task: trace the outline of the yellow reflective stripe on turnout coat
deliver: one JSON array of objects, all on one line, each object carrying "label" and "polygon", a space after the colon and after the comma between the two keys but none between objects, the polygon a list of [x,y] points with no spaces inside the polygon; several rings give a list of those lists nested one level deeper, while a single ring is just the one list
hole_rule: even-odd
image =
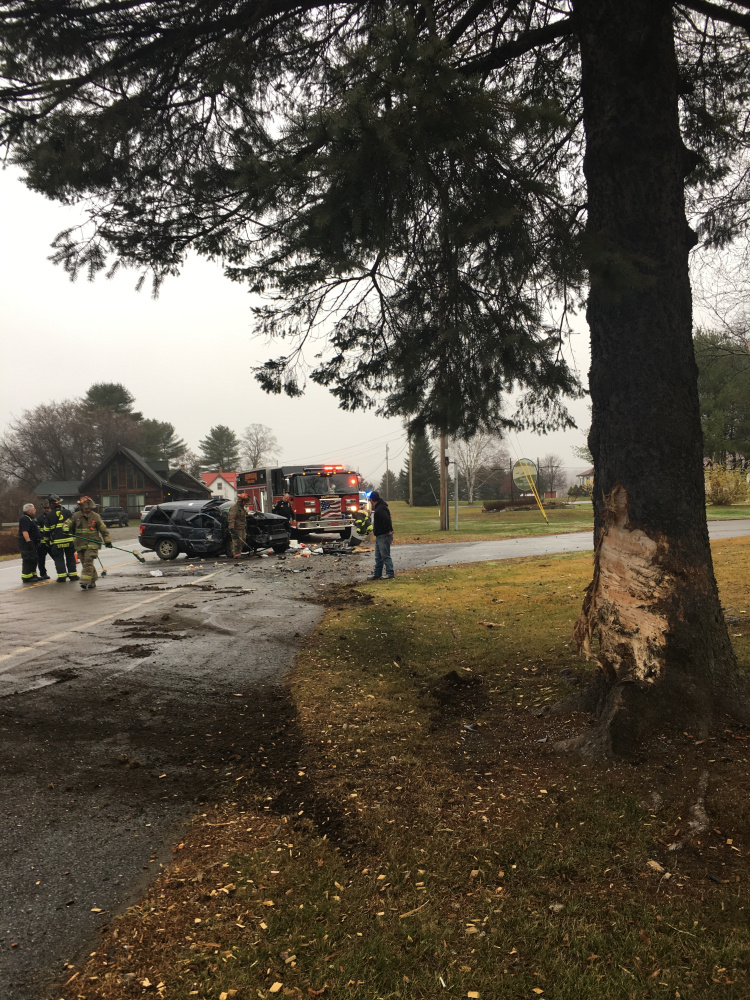
[{"label": "yellow reflective stripe on turnout coat", "polygon": [[93,511],[87,513],[78,509],[65,524],[64,527],[78,537],[74,538],[75,546],[78,551],[88,548],[99,548],[103,542],[110,542],[111,540],[108,530],[99,514]]}]

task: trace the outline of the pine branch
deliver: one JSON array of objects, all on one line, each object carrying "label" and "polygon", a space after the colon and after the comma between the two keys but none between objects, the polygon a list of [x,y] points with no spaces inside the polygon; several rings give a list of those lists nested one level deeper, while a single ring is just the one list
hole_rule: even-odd
[{"label": "pine branch", "polygon": [[[678,0],[677,6],[686,8],[720,22],[744,29],[750,33],[750,14],[746,15],[731,8],[721,6],[710,0]],[[741,0],[733,0],[738,5],[750,11],[750,3],[746,3]]]}]

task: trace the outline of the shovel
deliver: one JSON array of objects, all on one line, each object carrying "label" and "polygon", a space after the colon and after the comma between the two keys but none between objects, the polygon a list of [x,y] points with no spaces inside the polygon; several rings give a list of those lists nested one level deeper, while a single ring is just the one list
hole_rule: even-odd
[{"label": "shovel", "polygon": [[[146,559],[133,550],[128,550],[118,546],[111,545],[111,547],[119,551],[122,551],[135,557],[140,563],[146,563]],[[87,541],[92,541],[91,537],[75,535],[71,532],[72,537]],[[99,542],[94,543],[100,546],[105,543]]]}]

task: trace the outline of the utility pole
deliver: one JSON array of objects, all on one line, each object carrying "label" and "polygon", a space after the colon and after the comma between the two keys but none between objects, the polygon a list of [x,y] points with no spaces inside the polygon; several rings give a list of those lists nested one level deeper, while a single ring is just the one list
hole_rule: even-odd
[{"label": "utility pole", "polygon": [[449,459],[446,453],[446,437],[444,433],[441,433],[440,440],[440,531],[449,530],[448,499],[448,467]]},{"label": "utility pole", "polygon": [[458,518],[458,491],[459,487],[458,474],[457,457],[453,459],[454,466],[454,529],[457,533],[459,527]]},{"label": "utility pole", "polygon": [[409,503],[410,507],[414,507],[413,498],[413,472],[412,449],[412,436],[410,432],[408,437],[409,457]]},{"label": "utility pole", "polygon": [[389,446],[390,445],[386,444],[386,496],[385,498],[387,502],[390,498],[389,497],[389,485],[390,481],[389,472]]}]

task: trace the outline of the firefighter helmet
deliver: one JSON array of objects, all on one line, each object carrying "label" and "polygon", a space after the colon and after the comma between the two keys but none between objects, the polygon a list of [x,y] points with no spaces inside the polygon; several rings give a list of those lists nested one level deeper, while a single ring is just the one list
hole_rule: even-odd
[{"label": "firefighter helmet", "polygon": [[94,507],[95,505],[93,498],[89,496],[84,495],[79,499],[78,503],[82,508],[85,504],[89,504]]},{"label": "firefighter helmet", "polygon": [[56,504],[58,505],[62,503],[62,500],[60,496],[51,494],[47,498],[50,504]]},{"label": "firefighter helmet", "polygon": [[237,499],[241,501],[245,501],[250,499],[250,495],[244,492],[243,492],[237,494]]}]

